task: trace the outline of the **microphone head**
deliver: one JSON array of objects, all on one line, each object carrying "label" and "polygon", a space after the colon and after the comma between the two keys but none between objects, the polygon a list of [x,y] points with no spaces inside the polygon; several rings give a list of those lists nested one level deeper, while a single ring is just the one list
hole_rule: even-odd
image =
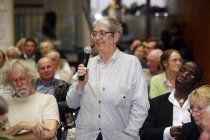
[{"label": "microphone head", "polygon": [[86,46],[84,49],[84,52],[90,54],[92,53],[92,48],[90,46]]}]

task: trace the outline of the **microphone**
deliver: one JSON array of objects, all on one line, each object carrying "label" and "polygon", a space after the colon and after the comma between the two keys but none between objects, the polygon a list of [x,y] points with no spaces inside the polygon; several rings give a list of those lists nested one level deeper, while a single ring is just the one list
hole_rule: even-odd
[{"label": "microphone", "polygon": [[[92,52],[92,48],[90,46],[86,46],[84,49],[84,56],[83,63],[86,68],[89,60],[90,55]],[[84,81],[85,75],[81,76],[79,76],[79,80],[82,81]]]}]

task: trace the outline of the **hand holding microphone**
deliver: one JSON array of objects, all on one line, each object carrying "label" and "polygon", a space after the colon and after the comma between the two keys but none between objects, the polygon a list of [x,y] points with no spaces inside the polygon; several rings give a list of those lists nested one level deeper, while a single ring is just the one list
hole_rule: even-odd
[{"label": "hand holding microphone", "polygon": [[[83,68],[88,66],[87,65],[89,60],[90,55],[92,52],[92,48],[90,46],[86,46],[84,49],[84,56],[83,63],[82,64],[84,65],[82,65],[80,64],[78,68],[78,74],[85,73],[88,71],[85,69]],[[86,74],[82,75],[79,75],[79,81],[84,81],[85,75]]]}]

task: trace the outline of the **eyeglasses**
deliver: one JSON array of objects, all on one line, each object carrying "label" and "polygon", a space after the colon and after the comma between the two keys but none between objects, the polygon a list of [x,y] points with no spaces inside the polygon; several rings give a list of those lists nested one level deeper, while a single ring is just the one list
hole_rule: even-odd
[{"label": "eyeglasses", "polygon": [[105,37],[107,33],[112,33],[113,35],[113,32],[99,31],[100,32],[94,31],[90,34],[92,38],[98,37],[96,36],[99,35],[99,37]]},{"label": "eyeglasses", "polygon": [[195,79],[194,78],[196,77],[191,73],[186,70],[187,69],[182,68],[179,70],[182,74],[182,75],[187,76],[187,78]]},{"label": "eyeglasses", "polygon": [[205,110],[202,108],[199,107],[195,108],[191,108],[191,113],[201,113]]},{"label": "eyeglasses", "polygon": [[182,63],[182,59],[180,58],[175,58],[173,59],[169,59],[169,61],[174,62],[172,63],[178,62],[178,61]]},{"label": "eyeglasses", "polygon": [[11,84],[16,85],[19,83],[17,82],[22,82],[20,83],[25,82],[28,80],[27,76],[23,76],[16,79],[12,79],[11,81]]}]

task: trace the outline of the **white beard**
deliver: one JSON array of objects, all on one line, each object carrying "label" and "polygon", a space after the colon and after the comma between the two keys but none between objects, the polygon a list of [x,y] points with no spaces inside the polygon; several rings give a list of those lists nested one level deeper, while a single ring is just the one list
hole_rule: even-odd
[{"label": "white beard", "polygon": [[29,90],[30,89],[26,88],[24,89],[23,89],[16,91],[16,95],[21,98],[27,97],[29,94]]}]

